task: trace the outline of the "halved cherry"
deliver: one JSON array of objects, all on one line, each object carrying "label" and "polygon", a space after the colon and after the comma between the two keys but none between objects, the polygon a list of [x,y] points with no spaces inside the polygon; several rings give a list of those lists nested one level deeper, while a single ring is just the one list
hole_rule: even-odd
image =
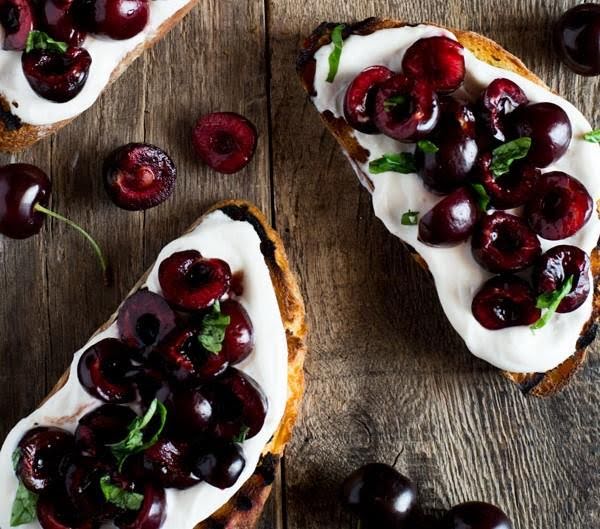
[{"label": "halved cherry", "polygon": [[211,485],[220,489],[226,489],[232,487],[238,480],[246,465],[246,462],[242,448],[238,443],[228,443],[218,442],[202,446],[194,455],[192,467],[195,474]]},{"label": "halved cherry", "polygon": [[71,46],[78,47],[82,45],[87,35],[87,33],[79,28],[73,17],[73,6],[76,0],[44,0],[41,10],[41,24],[49,35],[56,40],[60,42],[65,42]]},{"label": "halved cherry", "polygon": [[227,263],[219,259],[206,259],[198,251],[189,250],[175,253],[161,262],[159,269],[159,280],[164,296],[168,302],[181,309],[194,311],[201,310],[211,307],[214,303],[224,297],[230,291],[231,277],[231,269]]},{"label": "halved cherry", "polygon": [[202,480],[192,474],[191,462],[191,450],[190,445],[187,441],[162,438],[151,447],[144,452],[144,466],[147,473],[155,482],[166,488],[187,489],[199,483]]},{"label": "halved cherry", "polygon": [[137,511],[130,511],[120,515],[114,520],[115,526],[119,529],[160,529],[166,519],[167,510],[166,503],[166,497],[164,489],[152,483],[145,483],[143,490],[144,497],[141,508]]},{"label": "halved cherry", "polygon": [[230,365],[234,365],[239,363],[246,359],[251,353],[254,347],[254,329],[248,313],[240,303],[234,300],[225,300],[221,305],[221,313],[230,317],[230,322],[225,331],[225,337],[222,346],[223,348],[221,352],[227,359]]},{"label": "halved cherry", "polygon": [[176,389],[169,397],[166,402],[170,425],[178,435],[191,439],[208,431],[212,424],[213,412],[213,407],[210,401],[204,394],[201,387]]},{"label": "halved cherry", "polygon": [[114,338],[106,338],[88,348],[82,355],[78,365],[78,373],[79,381],[87,392],[94,397],[109,403],[120,404],[134,401],[136,397],[136,390],[135,385],[128,376],[132,368],[131,358],[133,353],[126,345]]},{"label": "halved cherry", "polygon": [[347,122],[355,129],[367,134],[376,134],[378,130],[371,117],[374,104],[374,92],[376,87],[393,76],[393,72],[385,66],[372,66],[362,71],[352,82],[349,86],[346,92],[344,102],[344,114]]},{"label": "halved cherry", "polygon": [[109,470],[107,466],[92,458],[76,457],[71,460],[65,468],[65,487],[68,499],[80,517],[87,520],[107,520],[115,511],[115,507],[107,502],[100,487],[100,480]]},{"label": "halved cherry", "polygon": [[0,24],[4,31],[4,36],[3,50],[25,50],[29,34],[35,28],[36,22],[35,9],[30,0],[0,0]]},{"label": "halved cherry", "polygon": [[60,495],[43,495],[38,499],[36,511],[37,515],[37,519],[42,529],[98,529],[98,522],[90,519],[82,519],[78,514],[75,508],[65,499],[64,492]]},{"label": "halved cherry", "polygon": [[498,78],[491,82],[481,95],[479,103],[480,114],[487,131],[498,141],[505,142],[507,138],[506,131],[506,124],[505,120],[506,116],[521,106],[529,103],[528,98],[519,86],[511,80],[503,78]]},{"label": "halved cherry", "polygon": [[136,36],[146,28],[150,15],[150,2],[146,0],[79,0],[75,3],[74,16],[78,25],[82,27],[88,32],[104,34],[115,40],[125,40]]},{"label": "halved cherry", "polygon": [[401,74],[397,74],[381,84],[376,88],[373,115],[373,120],[378,129],[386,135],[399,141],[409,142],[418,140],[432,132],[438,122],[440,113],[437,97],[430,85],[421,79],[411,79]]},{"label": "halved cherry", "polygon": [[487,281],[476,294],[472,303],[472,311],[474,316],[481,325],[490,330],[497,330],[514,326],[533,325],[541,316],[541,309],[536,307],[536,297],[530,285],[524,280],[516,276],[509,275],[507,276],[496,276]]},{"label": "halved cherry", "polygon": [[[132,378],[138,390],[138,398],[143,409],[147,409],[155,399],[164,404],[172,393],[171,380],[160,370],[151,365],[144,365],[132,373]],[[152,355],[151,352],[149,359]]]},{"label": "halved cherry", "polygon": [[402,63],[402,69],[404,74],[415,79],[425,80],[437,93],[451,93],[462,85],[465,75],[464,47],[458,42],[442,35],[434,37],[422,38],[409,47],[404,56]]}]

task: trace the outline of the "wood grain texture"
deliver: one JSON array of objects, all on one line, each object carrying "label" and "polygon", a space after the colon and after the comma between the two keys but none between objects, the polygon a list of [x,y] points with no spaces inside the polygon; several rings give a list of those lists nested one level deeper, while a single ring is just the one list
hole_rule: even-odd
[{"label": "wood grain texture", "polygon": [[[248,198],[271,213],[302,283],[311,323],[306,397],[303,414],[263,518],[262,529],[343,529],[354,525],[333,500],[339,482],[353,467],[375,460],[393,463],[418,482],[423,504],[435,512],[465,499],[486,499],[504,506],[520,529],[593,529],[600,528],[600,413],[598,353],[592,354],[585,370],[564,393],[548,401],[524,398],[492,368],[470,356],[443,316],[432,285],[400,245],[372,214],[370,200],[304,95],[294,73],[295,53],[304,36],[323,20],[357,20],[374,14],[436,23],[483,32],[519,56],[551,86],[579,106],[600,127],[600,81],[578,77],[561,68],[550,51],[549,23],[574,1],[512,0],[364,0],[360,2],[280,0],[202,0],[200,6],[161,43],[139,60],[86,114],[50,140],[15,158],[0,157],[2,163],[12,160],[33,162],[53,173],[53,207],[87,226],[107,249],[116,272],[113,289],[101,288],[97,266],[83,240],[52,221],[39,237],[26,241],[0,240],[0,437],[36,405],[68,363],[73,352],[112,311],[166,242],[179,234],[208,204],[223,198]],[[179,168],[179,182],[170,201],[144,214],[116,210],[105,196],[99,173],[102,160],[111,149],[128,141],[150,141],[170,151]],[[250,166],[239,175],[219,176],[198,164],[191,154],[189,131],[197,115],[214,110],[237,110],[253,120],[261,134],[257,155]]]}]

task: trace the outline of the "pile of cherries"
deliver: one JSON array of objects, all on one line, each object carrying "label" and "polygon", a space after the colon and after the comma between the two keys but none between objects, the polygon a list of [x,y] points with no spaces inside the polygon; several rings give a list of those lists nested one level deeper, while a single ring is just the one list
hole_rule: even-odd
[{"label": "pile of cherries", "polygon": [[[38,497],[37,518],[44,529],[92,529],[109,520],[121,529],[159,529],[166,516],[165,488],[186,489],[202,482],[225,490],[236,483],[246,465],[242,443],[262,430],[268,407],[266,395],[255,381],[233,366],[248,358],[254,348],[254,331],[249,315],[236,299],[244,288],[225,261],[204,258],[197,250],[176,252],[159,265],[159,280],[164,297],[146,290],[140,290],[125,301],[119,312],[117,322],[119,338],[104,338],[83,352],[77,368],[79,381],[85,390],[103,403],[80,419],[74,434],[55,427],[37,427],[27,432],[21,440],[15,453],[16,473],[22,485]],[[128,501],[111,501],[101,488],[107,483]],[[130,505],[131,494],[139,500],[134,508]]]},{"label": "pile of cherries", "polygon": [[441,520],[434,520],[424,516],[418,507],[416,487],[412,481],[388,465],[380,463],[371,463],[360,468],[347,477],[341,488],[341,500],[344,508],[360,518],[363,529],[512,529],[512,523],[505,513],[496,506],[482,502],[469,502],[456,505],[446,512]]},{"label": "pile of cherries", "polygon": [[[413,160],[406,169],[390,169],[408,173],[417,170],[427,190],[444,197],[429,211],[422,215],[418,225],[419,240],[428,245],[446,247],[461,244],[471,238],[473,257],[480,266],[495,276],[485,283],[474,298],[472,310],[477,320],[488,329],[534,324],[543,316],[537,299],[554,295],[570,280],[573,287],[561,299],[557,312],[573,311],[583,304],[590,291],[589,258],[580,248],[567,245],[556,246],[543,255],[539,238],[556,241],[570,237],[579,231],[589,219],[594,209],[593,201],[583,184],[574,177],[560,171],[540,172],[564,155],[572,140],[572,128],[568,115],[560,106],[547,102],[531,104],[522,89],[509,79],[499,78],[490,83],[475,102],[463,101],[461,88],[465,77],[464,49],[459,42],[443,36],[420,39],[407,49],[402,61],[402,73],[396,73],[383,66],[372,66],[361,72],[350,84],[345,95],[345,119],[352,127],[365,134],[384,134],[400,142],[417,144],[414,155],[404,154]],[[532,286],[516,274],[532,268]],[[398,154],[385,155],[379,162]]]},{"label": "pile of cherries", "polygon": [[40,0],[0,0],[0,20],[5,36],[3,46],[5,50],[23,51],[22,62],[23,71],[33,90],[40,96],[55,102],[64,103],[76,97],[83,88],[87,80],[92,61],[89,51],[82,47],[88,33],[99,34],[112,39],[121,40],[132,38],[144,30],[149,21],[151,1],[147,0]]}]

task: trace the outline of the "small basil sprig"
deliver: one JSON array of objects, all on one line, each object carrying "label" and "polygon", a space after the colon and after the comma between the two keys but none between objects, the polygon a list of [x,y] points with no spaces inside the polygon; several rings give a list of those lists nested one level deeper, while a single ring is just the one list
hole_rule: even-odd
[{"label": "small basil sprig", "polygon": [[405,174],[416,173],[416,168],[415,159],[412,153],[404,153],[388,154],[384,154],[381,158],[371,161],[369,165],[369,171],[373,174],[378,174],[390,171]]},{"label": "small basil sprig", "polygon": [[415,211],[411,211],[410,208],[408,211],[402,214],[401,220],[401,224],[407,226],[413,226],[418,224],[418,222],[419,212]]},{"label": "small basil sprig", "polygon": [[14,501],[12,506],[10,523],[11,527],[14,527],[33,522],[37,519],[37,508],[38,496],[26,488],[20,480],[19,482]]},{"label": "small basil sprig", "polygon": [[426,153],[433,154],[439,151],[439,147],[429,140],[421,140],[417,142],[417,147],[422,151]]},{"label": "small basil sprig", "polygon": [[600,143],[600,129],[596,129],[584,134],[584,140],[593,143]]},{"label": "small basil sprig", "polygon": [[105,475],[100,478],[100,487],[106,501],[122,509],[134,511],[139,511],[142,505],[144,499],[144,495],[134,492],[125,490],[112,483],[109,475]]},{"label": "small basil sprig", "polygon": [[384,109],[388,112],[399,106],[403,105],[407,103],[407,98],[403,95],[399,94],[389,98],[384,101]]},{"label": "small basil sprig", "polygon": [[44,32],[34,30],[29,33],[27,38],[25,51],[28,53],[36,49],[60,53],[65,53],[68,48],[68,43],[57,41]]},{"label": "small basil sprig", "polygon": [[490,167],[493,174],[496,178],[508,173],[513,162],[525,158],[529,152],[532,142],[531,137],[522,137],[508,142],[496,148],[492,152],[492,161]]},{"label": "small basil sprig", "polygon": [[561,287],[551,292],[541,294],[536,301],[536,307],[540,309],[546,309],[546,310],[539,320],[531,326],[531,330],[537,330],[543,328],[551,319],[562,301],[572,290],[574,280],[573,276],[569,276]]},{"label": "small basil sprig", "polygon": [[233,440],[234,442],[242,444],[246,441],[250,428],[245,425],[243,425],[239,433]]},{"label": "small basil sprig", "polygon": [[213,306],[212,312],[203,317],[201,331],[198,336],[199,341],[204,348],[216,355],[221,352],[226,330],[231,321],[230,316],[226,315],[221,312],[220,303],[216,302]]},{"label": "small basil sprig", "polygon": [[472,183],[471,186],[475,193],[479,207],[484,213],[488,210],[491,200],[491,199],[485,188],[482,184],[478,183]]},{"label": "small basil sprig", "polygon": [[[129,426],[127,436],[121,441],[117,443],[108,445],[117,462],[120,471],[126,459],[131,455],[141,452],[154,445],[158,440],[165,426],[167,418],[167,410],[163,403],[156,398],[151,404],[146,413],[142,416],[135,419]],[[149,425],[158,413],[159,419],[159,423],[156,432],[149,436],[145,430]],[[149,439],[144,442],[144,438]]]},{"label": "small basil sprig", "polygon": [[332,84],[338,72],[343,46],[343,30],[345,29],[345,25],[341,24],[336,26],[332,31],[331,38],[333,45],[333,49],[329,56],[329,72],[326,81]]}]

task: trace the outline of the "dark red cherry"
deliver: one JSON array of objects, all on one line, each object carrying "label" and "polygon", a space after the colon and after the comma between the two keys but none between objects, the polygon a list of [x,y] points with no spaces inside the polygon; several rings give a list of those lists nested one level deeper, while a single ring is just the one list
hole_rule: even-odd
[{"label": "dark red cherry", "polygon": [[212,424],[213,410],[212,404],[204,394],[201,387],[194,387],[175,390],[168,399],[166,404],[169,411],[169,420],[171,425],[178,434],[190,439],[202,434],[208,431]]},{"label": "dark red cherry", "polygon": [[83,48],[69,47],[65,53],[54,51],[35,49],[29,52],[24,53],[22,57],[22,65],[25,76],[33,90],[41,97],[59,103],[65,103],[75,98],[81,91],[86,84],[92,62],[89,52]]},{"label": "dark red cherry", "polygon": [[493,138],[501,142],[505,142],[507,138],[506,129],[506,116],[521,106],[529,103],[528,98],[519,86],[511,80],[503,78],[498,78],[491,82],[481,95],[478,105],[479,112],[486,130]]},{"label": "dark red cherry", "polygon": [[444,36],[438,36],[420,39],[407,49],[402,62],[402,70],[406,76],[426,81],[438,93],[451,93],[462,85],[465,75],[465,63],[463,54],[464,50],[463,46],[457,41]]},{"label": "dark red cherry", "polygon": [[226,174],[235,173],[246,167],[253,157],[256,149],[258,133],[254,125],[241,115],[229,112],[217,112],[200,117],[195,126],[193,132],[193,143],[196,153],[203,163],[216,171]]},{"label": "dark red cherry", "polygon": [[404,527],[416,505],[416,487],[409,479],[398,472],[392,467],[381,463],[371,463],[360,468],[348,476],[343,483],[341,489],[341,499],[343,507],[368,523],[370,527],[392,527],[397,528]]},{"label": "dark red cherry", "polygon": [[163,297],[147,290],[141,290],[128,297],[119,310],[117,322],[121,341],[133,349],[144,351],[157,345],[176,327],[177,319],[174,312]]},{"label": "dark red cherry", "polygon": [[552,293],[560,289],[569,278],[573,277],[573,286],[570,293],[562,300],[557,309],[558,313],[566,313],[576,310],[585,302],[591,291],[590,276],[590,257],[582,250],[574,246],[560,245],[549,249],[539,260],[534,268],[532,276],[535,287],[538,294]]},{"label": "dark red cherry", "polygon": [[174,189],[177,175],[176,166],[167,153],[153,145],[141,143],[130,143],[115,150],[106,158],[103,168],[104,183],[107,192],[112,201],[120,208],[132,211],[144,210],[157,206],[166,200],[172,193]]},{"label": "dark red cherry", "polygon": [[146,365],[136,370],[132,374],[132,379],[138,390],[138,398],[143,408],[147,409],[155,399],[164,404],[172,393],[171,380],[160,370],[150,365]]},{"label": "dark red cherry", "polygon": [[446,514],[443,519],[441,529],[512,529],[513,527],[511,522],[505,513],[497,507],[488,503],[478,502],[468,502],[452,507]]},{"label": "dark red cherry", "polygon": [[440,112],[440,120],[435,132],[436,135],[457,134],[466,135],[472,137],[477,136],[476,119],[472,106],[467,102],[452,96],[443,96],[439,98]]},{"label": "dark red cherry", "polygon": [[568,10],[558,20],[553,31],[555,47],[559,56],[563,63],[576,73],[588,76],[600,75],[600,5],[592,3],[583,3]]},{"label": "dark red cherry", "polygon": [[73,15],[73,5],[76,0],[44,0],[41,10],[41,23],[46,32],[54,39],[60,42],[64,42],[73,47],[80,47],[83,43],[86,37],[86,32],[79,29]]},{"label": "dark red cherry", "polygon": [[378,130],[371,117],[374,105],[374,93],[376,87],[393,76],[393,72],[384,66],[372,66],[362,71],[352,82],[349,86],[346,92],[344,102],[344,114],[347,122],[355,129],[367,134],[376,134]]},{"label": "dark red cherry", "polygon": [[541,245],[537,236],[520,217],[501,211],[497,211],[488,215],[484,215],[476,227],[471,240],[472,250],[475,260],[484,268],[493,273],[515,272],[531,266],[541,254]]},{"label": "dark red cherry", "polygon": [[558,105],[546,102],[525,106],[521,106],[511,114],[511,119],[515,137],[530,137],[532,141],[530,149],[526,159],[535,166],[541,168],[546,167],[562,157],[569,147],[572,137],[572,128],[570,120],[566,112]]},{"label": "dark red cherry", "polygon": [[470,190],[464,187],[456,190],[439,202],[420,219],[418,231],[419,241],[432,246],[451,246],[456,245],[468,239],[474,228],[479,215],[478,205]]},{"label": "dark red cherry", "polygon": [[539,178],[532,197],[526,205],[525,214],[532,229],[544,239],[553,240],[564,239],[573,235],[579,231],[589,219],[594,209],[594,204],[592,199],[585,187],[580,181],[565,173],[556,171],[544,174]]},{"label": "dark red cherry", "polygon": [[142,32],[148,24],[150,13],[150,2],[146,0],[75,0],[74,15],[77,22],[82,28],[91,33],[97,33],[104,34],[115,40],[123,40],[131,38]]},{"label": "dark red cherry", "polygon": [[163,488],[151,483],[145,483],[143,490],[144,499],[140,511],[129,511],[118,516],[114,521],[115,526],[119,529],[160,529],[166,519],[167,509],[165,492]]},{"label": "dark red cherry", "polygon": [[213,405],[213,416],[214,424],[213,433],[219,438],[231,440],[245,433],[245,438],[251,438],[258,434],[263,427],[267,412],[268,406],[266,395],[255,380],[235,368],[230,368],[225,374],[205,388],[206,394]]},{"label": "dark red cherry", "polygon": [[79,381],[87,392],[94,397],[109,403],[119,404],[133,402],[136,397],[136,387],[128,376],[132,368],[132,351],[118,339],[106,338],[88,348],[81,356],[78,366],[78,373]]},{"label": "dark red cherry", "polygon": [[35,210],[35,205],[47,206],[50,198],[51,184],[47,175],[37,167],[27,164],[12,164],[0,168],[0,233],[9,237],[17,239],[23,239],[37,234],[41,229],[46,217],[44,213]]},{"label": "dark red cherry", "polygon": [[231,271],[229,265],[220,259],[205,259],[198,251],[190,250],[175,253],[161,262],[159,269],[159,280],[164,296],[169,303],[183,310],[202,310],[210,307],[229,292],[231,281]]},{"label": "dark red cherry", "polygon": [[536,296],[527,282],[518,276],[496,276],[487,281],[481,288],[475,296],[472,303],[472,313],[479,323],[484,327],[490,330],[497,330],[509,327],[534,324],[541,316],[541,310],[536,307]]},{"label": "dark red cherry", "polygon": [[36,512],[38,521],[42,529],[98,529],[99,523],[90,519],[83,519],[79,516],[73,505],[69,504],[64,497],[64,491],[59,495],[43,495],[38,499]]},{"label": "dark red cherry", "polygon": [[238,443],[225,443],[219,442],[200,448],[194,455],[192,466],[194,474],[211,485],[220,489],[226,489],[232,487],[238,480],[246,465],[246,462],[242,448]]},{"label": "dark red cherry", "polygon": [[248,313],[240,303],[234,300],[225,300],[221,305],[221,313],[230,317],[230,322],[225,331],[225,337],[222,346],[223,348],[221,352],[231,365],[238,364],[247,358],[251,353],[254,347],[254,329]]},{"label": "dark red cherry", "polygon": [[155,482],[160,484],[163,488],[174,488],[182,490],[192,487],[202,480],[192,474],[192,458],[190,446],[188,442],[163,438],[144,452],[144,466],[148,474]]},{"label": "dark red cherry", "polygon": [[74,459],[66,466],[65,473],[65,485],[67,496],[70,502],[74,507],[79,516],[84,519],[94,520],[107,519],[110,513],[114,513],[114,507],[108,504],[100,487],[100,479],[108,473],[108,468],[94,459],[90,458],[79,457]]},{"label": "dark red cherry", "polygon": [[29,0],[0,0],[0,25],[4,31],[4,35],[3,50],[23,50],[26,48],[27,40],[30,32],[35,29],[36,21],[34,4]]},{"label": "dark red cherry", "polygon": [[509,172],[498,177],[494,175],[490,168],[492,157],[491,153],[486,153],[480,156],[477,165],[477,175],[480,181],[490,198],[490,205],[496,209],[510,209],[519,207],[526,203],[533,195],[536,184],[541,172],[528,162],[516,162],[511,165]]},{"label": "dark red cherry", "polygon": [[432,88],[424,81],[420,79],[414,80],[399,73],[376,87],[373,120],[377,128],[386,135],[399,141],[417,141],[433,131],[439,120],[439,106],[437,97]]},{"label": "dark red cherry", "polygon": [[41,493],[48,492],[60,479],[59,469],[64,459],[72,454],[74,447],[74,438],[72,434],[59,428],[38,427],[28,431],[20,441],[18,445],[19,458],[16,468],[16,474],[27,489],[35,493]]}]

